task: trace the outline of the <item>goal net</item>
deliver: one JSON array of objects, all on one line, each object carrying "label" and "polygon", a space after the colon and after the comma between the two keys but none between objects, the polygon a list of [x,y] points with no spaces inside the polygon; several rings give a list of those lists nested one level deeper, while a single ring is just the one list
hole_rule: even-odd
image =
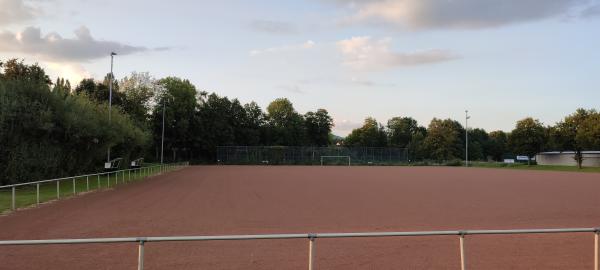
[{"label": "goal net", "polygon": [[344,165],[351,166],[351,157],[349,156],[321,156],[321,166],[326,165]]}]

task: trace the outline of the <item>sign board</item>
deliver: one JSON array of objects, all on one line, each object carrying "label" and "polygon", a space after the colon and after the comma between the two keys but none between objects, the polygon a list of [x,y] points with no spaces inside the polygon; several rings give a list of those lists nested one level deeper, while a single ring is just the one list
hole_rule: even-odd
[{"label": "sign board", "polygon": [[511,164],[515,163],[515,160],[514,159],[504,159],[504,161],[502,162]]},{"label": "sign board", "polygon": [[516,156],[516,160],[521,161],[528,161],[529,159],[529,157],[527,156]]}]

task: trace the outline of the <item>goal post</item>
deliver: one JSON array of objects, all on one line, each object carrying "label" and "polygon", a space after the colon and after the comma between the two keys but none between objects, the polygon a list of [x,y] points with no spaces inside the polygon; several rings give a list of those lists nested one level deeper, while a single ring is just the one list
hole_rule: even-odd
[{"label": "goal post", "polygon": [[324,164],[324,160],[327,159],[347,159],[347,165],[350,166],[351,166],[351,160],[350,156],[321,156],[320,159],[321,166],[325,165]]}]

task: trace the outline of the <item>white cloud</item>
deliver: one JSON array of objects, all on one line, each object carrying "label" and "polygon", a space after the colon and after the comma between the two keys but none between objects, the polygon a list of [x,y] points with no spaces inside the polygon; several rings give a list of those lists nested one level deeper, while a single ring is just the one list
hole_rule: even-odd
[{"label": "white cloud", "polygon": [[354,129],[361,127],[363,123],[351,121],[350,120],[342,119],[343,120],[334,119],[334,122],[333,133],[340,136],[345,136],[349,134]]},{"label": "white cloud", "polygon": [[411,66],[441,62],[452,60],[458,57],[456,54],[443,50],[424,50],[406,53],[395,52],[391,50],[391,39],[389,38],[374,40],[367,36],[361,36],[339,41],[337,43],[338,48],[342,55],[344,65],[359,70],[377,70],[394,67],[403,66]]},{"label": "white cloud", "polygon": [[82,65],[73,63],[62,63],[48,62],[43,65],[47,71],[48,75],[52,78],[59,77],[68,79],[73,87],[77,85],[82,79],[87,78],[91,78],[92,74],[87,71]]},{"label": "white cloud", "polygon": [[256,56],[264,54],[273,53],[277,53],[291,51],[304,50],[311,49],[316,46],[316,43],[311,40],[309,40],[305,42],[300,44],[286,45],[277,47],[273,47],[264,49],[255,49],[251,51],[250,52],[250,56]]},{"label": "white cloud", "polygon": [[568,15],[572,11],[597,0],[367,0],[363,1],[347,0],[336,0],[336,2],[343,4],[353,13],[347,18],[346,22],[354,22],[381,23],[402,29],[409,29],[413,30],[443,28],[463,28],[467,29],[493,27],[513,23],[537,20],[553,17]]},{"label": "white cloud", "polygon": [[250,22],[249,26],[253,29],[257,31],[273,34],[293,34],[297,32],[296,28],[293,24],[285,22],[280,21],[264,20],[255,20]]},{"label": "white cloud", "polygon": [[4,26],[12,24],[20,23],[31,20],[40,14],[42,12],[37,8],[33,7],[24,1],[22,0],[0,0],[0,26]]},{"label": "white cloud", "polygon": [[21,53],[38,57],[42,59],[58,62],[72,62],[87,61],[107,56],[112,50],[122,55],[131,54],[133,53],[147,51],[148,48],[132,46],[112,41],[103,41],[94,39],[86,27],[83,26],[74,31],[76,38],[64,38],[56,33],[52,33],[42,36],[40,29],[35,27],[28,27],[21,32],[15,33],[7,31],[0,33],[0,52],[8,52]]}]

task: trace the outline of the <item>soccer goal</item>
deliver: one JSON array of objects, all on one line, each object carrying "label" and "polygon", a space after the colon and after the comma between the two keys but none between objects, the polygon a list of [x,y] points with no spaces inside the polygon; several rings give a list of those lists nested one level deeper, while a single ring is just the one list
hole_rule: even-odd
[{"label": "soccer goal", "polygon": [[[351,160],[350,156],[320,156],[321,166],[325,165],[324,161],[329,160],[335,160],[336,162],[336,163],[333,164],[346,164],[349,166],[351,166]],[[337,163],[341,160],[343,160],[343,163]]]}]

